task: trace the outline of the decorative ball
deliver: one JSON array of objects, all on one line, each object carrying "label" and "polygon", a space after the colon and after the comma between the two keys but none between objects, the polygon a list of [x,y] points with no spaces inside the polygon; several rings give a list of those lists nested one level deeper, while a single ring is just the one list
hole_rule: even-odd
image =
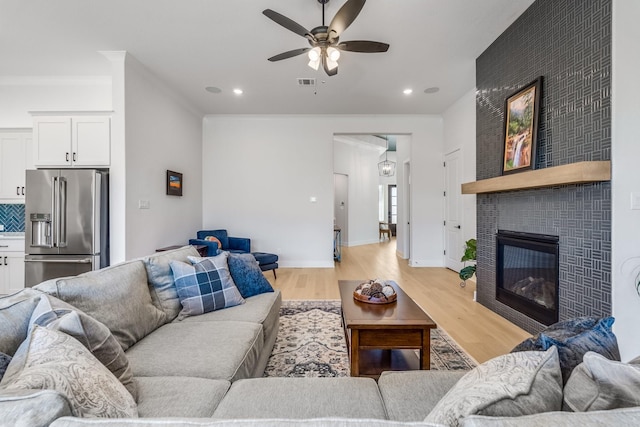
[{"label": "decorative ball", "polygon": [[394,289],[390,286],[387,285],[382,288],[382,292],[388,297],[394,294],[395,293]]}]

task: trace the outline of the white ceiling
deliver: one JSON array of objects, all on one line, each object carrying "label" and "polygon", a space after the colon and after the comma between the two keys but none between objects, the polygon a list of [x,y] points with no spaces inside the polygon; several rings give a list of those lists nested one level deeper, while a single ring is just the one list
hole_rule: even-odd
[{"label": "white ceiling", "polygon": [[[99,51],[127,51],[183,96],[202,114],[232,113],[237,114],[411,114],[440,113],[475,85],[475,60],[534,0],[369,0],[355,22],[341,36],[342,41],[363,39],[390,43],[388,53],[369,54],[342,52],[338,76],[329,77],[308,67],[304,55],[273,63],[266,58],[285,51],[308,46],[305,39],[289,31],[262,15],[261,11],[269,7],[310,29],[322,23],[321,4],[313,0],[0,0],[0,81],[14,81],[17,76],[97,76],[110,74],[109,64]],[[297,87],[298,77],[315,77],[319,81],[316,89]],[[327,25],[345,0],[331,0],[326,9]],[[219,95],[205,92],[206,85],[223,89]],[[437,94],[424,94],[424,88],[440,87]],[[236,87],[244,89],[244,95],[236,97],[231,90]],[[408,97],[401,92],[411,87],[415,92]]]}]

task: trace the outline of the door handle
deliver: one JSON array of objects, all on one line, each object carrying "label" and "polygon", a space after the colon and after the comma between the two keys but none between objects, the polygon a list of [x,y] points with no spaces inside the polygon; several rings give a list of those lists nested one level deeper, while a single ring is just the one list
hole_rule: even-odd
[{"label": "door handle", "polygon": [[77,155],[74,151],[73,156],[73,162],[76,162],[77,160]]},{"label": "door handle", "polygon": [[18,186],[16,191],[16,195],[20,195],[20,187]]},{"label": "door handle", "polygon": [[21,195],[25,195],[25,189],[24,191],[25,187],[23,187],[25,186],[21,187]]},{"label": "door handle", "polygon": [[44,263],[54,263],[77,264],[88,264],[92,262],[91,258],[85,258],[83,259],[72,260],[60,259],[53,259],[49,260],[41,259],[25,259],[24,262],[28,262],[37,263],[35,262]]},{"label": "door handle", "polygon": [[66,152],[65,155],[65,161],[68,162],[69,162],[69,152]]},{"label": "door handle", "polygon": [[7,262],[7,256],[5,256],[4,259],[4,264],[5,266],[8,265]]},{"label": "door handle", "polygon": [[455,228],[460,229],[462,228],[460,227],[462,226],[458,225],[456,226],[455,227]]},{"label": "door handle", "polygon": [[6,245],[0,245],[0,248],[7,248],[10,246]]}]

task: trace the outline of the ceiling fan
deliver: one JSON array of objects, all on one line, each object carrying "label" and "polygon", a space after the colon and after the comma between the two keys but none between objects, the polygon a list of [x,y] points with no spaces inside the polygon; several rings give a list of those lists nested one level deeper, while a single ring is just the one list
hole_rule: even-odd
[{"label": "ceiling fan", "polygon": [[318,0],[322,5],[322,25],[314,28],[309,31],[301,25],[281,14],[270,9],[263,10],[263,14],[285,28],[307,39],[311,47],[300,48],[281,53],[267,59],[273,62],[293,57],[308,52],[309,61],[308,65],[316,71],[321,63],[327,75],[332,76],[338,74],[338,60],[340,56],[340,51],[346,51],[368,53],[386,52],[390,44],[372,41],[359,40],[339,42],[339,37],[354,21],[364,6],[366,0],[347,0],[334,17],[328,27],[325,24],[325,5],[330,0]]}]

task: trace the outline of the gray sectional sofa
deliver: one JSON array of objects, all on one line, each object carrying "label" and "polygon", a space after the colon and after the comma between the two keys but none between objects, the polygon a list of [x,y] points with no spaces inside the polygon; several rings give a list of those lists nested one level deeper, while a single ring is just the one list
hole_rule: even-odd
[{"label": "gray sectional sofa", "polygon": [[[423,426],[462,425],[466,426],[611,425],[640,424],[640,407],[580,413],[561,412],[563,386],[556,351],[520,353],[470,373],[439,371],[385,372],[377,382],[366,378],[262,378],[277,335],[281,297],[278,291],[259,294],[246,299],[244,304],[178,320],[180,306],[169,265],[172,260],[186,261],[188,256],[199,256],[195,249],[188,246],[73,277],[51,280],[0,300],[0,355],[14,356],[0,384],[0,426],[195,426]],[[77,388],[82,389],[79,399],[89,400],[100,411],[111,405],[120,418],[79,418],[74,410],[74,401],[65,394],[50,390],[29,389],[29,382],[19,376],[37,364],[53,365],[47,376],[65,372],[61,381],[67,381],[79,372]],[[456,394],[470,390],[484,381],[512,393],[510,398],[495,396],[490,403],[476,401],[494,393],[478,386],[475,395],[460,396]],[[103,364],[85,372],[70,360],[88,350]],[[500,381],[508,382],[516,370],[505,369],[511,358],[528,367],[510,387],[503,387]],[[467,415],[456,417],[434,416],[432,412],[453,413],[466,405]],[[111,372],[94,378],[93,370],[107,369]],[[59,344],[66,349],[59,360],[57,347],[46,347]],[[515,416],[531,412],[544,412],[536,415]],[[78,340],[88,349],[78,348]]]}]

